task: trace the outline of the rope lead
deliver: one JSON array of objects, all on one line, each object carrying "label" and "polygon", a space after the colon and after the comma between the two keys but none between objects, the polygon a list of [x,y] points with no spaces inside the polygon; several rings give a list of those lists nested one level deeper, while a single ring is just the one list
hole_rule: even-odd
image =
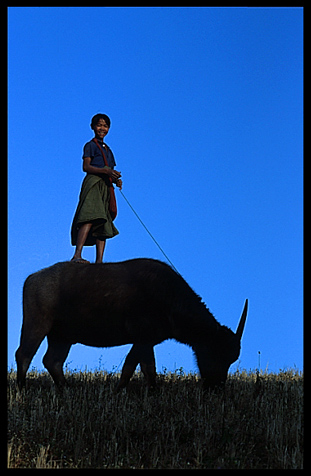
[{"label": "rope lead", "polygon": [[141,224],[147,232],[159,249],[171,266],[174,270],[176,272],[179,274],[180,274],[169,258],[159,244],[152,234],[148,229],[139,216],[128,200],[125,196],[123,192],[120,189],[120,192],[123,197],[127,203],[130,208],[133,212]]}]

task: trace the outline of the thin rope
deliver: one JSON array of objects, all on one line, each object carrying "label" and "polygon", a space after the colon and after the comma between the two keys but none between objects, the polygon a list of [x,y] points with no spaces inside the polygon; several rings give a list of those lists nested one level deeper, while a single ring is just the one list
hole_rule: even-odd
[{"label": "thin rope", "polygon": [[159,249],[171,266],[178,274],[180,274],[172,262],[166,254],[155,238],[152,234],[148,229],[139,216],[128,200],[125,196],[123,192],[120,189],[120,192],[123,197],[141,224],[147,232]]}]

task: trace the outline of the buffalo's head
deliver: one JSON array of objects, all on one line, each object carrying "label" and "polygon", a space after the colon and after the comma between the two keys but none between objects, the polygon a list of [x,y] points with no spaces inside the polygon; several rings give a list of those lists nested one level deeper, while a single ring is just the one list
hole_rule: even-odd
[{"label": "buffalo's head", "polygon": [[220,328],[209,342],[205,344],[201,343],[192,345],[196,357],[199,370],[204,383],[203,384],[205,389],[210,389],[223,386],[227,378],[229,368],[239,357],[241,345],[241,340],[247,315],[248,305],[248,300],[246,300],[244,307],[237,329],[236,333],[233,332],[225,326],[220,326]]}]

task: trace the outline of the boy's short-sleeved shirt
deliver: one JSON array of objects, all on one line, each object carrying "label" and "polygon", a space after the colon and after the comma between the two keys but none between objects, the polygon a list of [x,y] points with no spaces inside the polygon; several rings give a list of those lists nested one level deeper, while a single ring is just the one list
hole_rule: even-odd
[{"label": "boy's short-sleeved shirt", "polygon": [[[99,149],[95,142],[92,140],[84,144],[82,160],[86,157],[91,157],[91,165],[95,167],[101,168],[105,167],[105,163],[102,154]],[[107,148],[103,148],[103,141],[97,138],[97,140],[105,154],[109,167],[113,169],[116,164],[113,153],[106,143]]]}]

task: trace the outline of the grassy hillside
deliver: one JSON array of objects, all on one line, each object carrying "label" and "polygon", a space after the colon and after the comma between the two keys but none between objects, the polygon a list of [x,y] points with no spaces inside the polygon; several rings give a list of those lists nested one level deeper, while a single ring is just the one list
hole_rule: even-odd
[{"label": "grassy hillside", "polygon": [[288,371],[277,374],[262,374],[238,372],[230,376],[224,392],[204,394],[197,376],[192,374],[184,375],[182,371],[158,375],[158,389],[149,392],[140,374],[136,374],[130,383],[128,391],[113,393],[119,376],[101,371],[90,372],[66,373],[69,385],[60,395],[47,374],[34,371],[28,373],[28,390],[20,395],[16,389],[16,373],[11,370],[8,374],[8,467],[13,468],[203,468],[239,469],[268,468],[303,468],[303,375],[295,371]]}]

